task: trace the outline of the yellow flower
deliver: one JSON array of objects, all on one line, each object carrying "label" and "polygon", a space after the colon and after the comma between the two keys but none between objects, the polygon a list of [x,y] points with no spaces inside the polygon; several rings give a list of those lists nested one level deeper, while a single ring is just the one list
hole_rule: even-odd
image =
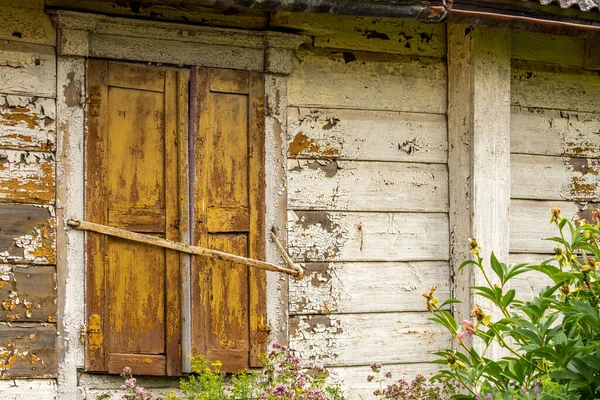
[{"label": "yellow flower", "polygon": [[479,255],[481,248],[478,244],[476,239],[474,238],[469,238],[468,241],[469,241],[470,249],[470,253],[475,255]]},{"label": "yellow flower", "polygon": [[563,216],[561,215],[561,211],[559,206],[556,207],[552,208],[551,207],[552,218],[551,216],[550,223],[556,222],[557,223],[558,223],[563,220]]}]

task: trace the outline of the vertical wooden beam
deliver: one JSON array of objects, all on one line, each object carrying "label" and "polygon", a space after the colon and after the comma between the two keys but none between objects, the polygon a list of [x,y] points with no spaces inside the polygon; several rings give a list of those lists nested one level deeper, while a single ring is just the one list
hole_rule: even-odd
[{"label": "vertical wooden beam", "polygon": [[[481,299],[473,296],[470,286],[483,284],[483,276],[469,268],[456,272],[461,262],[470,257],[468,238],[475,237],[482,247],[482,255],[487,263],[492,250],[501,261],[507,259],[509,244],[510,160],[509,138],[510,124],[510,34],[508,30],[456,24],[449,24],[448,29],[448,113],[450,197],[451,263],[454,272],[455,296],[464,302],[456,310],[458,320],[467,319],[475,303],[479,304],[485,309],[490,310],[490,306]],[[493,320],[497,320],[498,316],[493,315]],[[495,355],[499,354],[495,348]]]}]

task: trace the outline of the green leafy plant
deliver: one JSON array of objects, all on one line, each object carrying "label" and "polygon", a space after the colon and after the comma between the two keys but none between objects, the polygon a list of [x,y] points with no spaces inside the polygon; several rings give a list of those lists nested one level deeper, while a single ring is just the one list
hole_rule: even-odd
[{"label": "green leafy plant", "polygon": [[[547,239],[556,243],[554,259],[532,266],[524,264],[508,265],[500,262],[492,252],[489,262],[491,275],[484,265],[476,239],[470,239],[471,252],[476,259],[465,261],[460,268],[475,268],[484,278],[485,285],[473,287],[475,294],[487,300],[495,310],[485,310],[476,305],[471,314],[471,319],[458,322],[445,307],[458,301],[453,298],[441,304],[435,296],[435,288],[424,294],[433,320],[446,328],[455,339],[458,349],[448,349],[437,353],[439,358],[434,362],[446,366],[436,378],[457,380],[467,394],[455,395],[454,398],[516,398],[527,395],[551,399],[557,389],[562,399],[600,399],[600,283],[597,276],[600,262],[598,211],[593,212],[593,225],[583,220],[575,224],[563,218],[558,208],[553,208],[550,222],[558,227],[558,236]],[[510,280],[525,272],[540,274],[549,278],[553,284],[527,302],[517,301],[515,289],[509,289]],[[494,361],[487,354],[491,344],[506,349],[507,356]],[[483,345],[474,347],[466,342],[470,336]],[[541,381],[546,383],[535,393],[535,386]],[[491,315],[501,315],[495,321]]]}]

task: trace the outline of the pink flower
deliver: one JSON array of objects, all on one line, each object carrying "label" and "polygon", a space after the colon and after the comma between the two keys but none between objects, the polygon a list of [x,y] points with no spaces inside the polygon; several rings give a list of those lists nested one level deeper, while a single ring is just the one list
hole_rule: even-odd
[{"label": "pink flower", "polygon": [[475,329],[473,324],[472,322],[467,320],[464,320],[460,323],[464,326],[465,330],[466,331],[459,332],[457,336],[459,340],[461,340],[466,336],[467,336],[471,337],[473,334]]}]

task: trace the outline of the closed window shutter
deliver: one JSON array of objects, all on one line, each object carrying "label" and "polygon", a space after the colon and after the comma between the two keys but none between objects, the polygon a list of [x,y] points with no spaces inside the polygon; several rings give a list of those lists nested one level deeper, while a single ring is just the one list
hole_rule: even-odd
[{"label": "closed window shutter", "polygon": [[[196,71],[197,121],[194,142],[194,177],[193,182],[194,226],[194,244],[251,258],[264,260],[265,243],[264,210],[264,77],[261,73],[200,68]],[[210,361],[221,360],[225,371],[235,371],[260,365],[259,354],[266,352],[266,328],[265,271],[216,260],[208,260],[195,256],[192,265],[192,353],[206,355]]]},{"label": "closed window shutter", "polygon": [[[176,241],[181,241],[178,176],[180,165],[177,144],[183,125],[181,119],[185,118],[180,101],[182,92],[187,93],[187,76],[184,72],[94,60],[88,62],[88,98],[86,153],[86,219],[92,222],[157,236]],[[88,340],[86,370],[119,373],[126,366],[130,366],[135,374],[177,375],[181,372],[180,330],[180,255],[175,251],[92,233],[86,233]]]}]

